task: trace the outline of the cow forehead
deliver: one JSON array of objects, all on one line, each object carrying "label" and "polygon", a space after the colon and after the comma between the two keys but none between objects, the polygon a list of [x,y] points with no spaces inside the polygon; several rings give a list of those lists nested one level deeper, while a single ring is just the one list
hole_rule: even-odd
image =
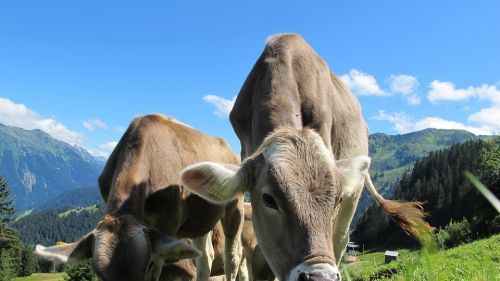
[{"label": "cow forehead", "polygon": [[97,230],[95,236],[94,257],[98,262],[98,264],[104,267],[111,264],[113,259],[117,258],[115,251],[124,251],[129,252],[128,259],[132,259],[135,257],[140,258],[149,252],[150,245],[144,231],[144,227],[140,224],[135,224],[131,225],[128,225],[124,227],[110,228],[104,227]]},{"label": "cow forehead", "polygon": [[269,135],[264,141],[258,151],[262,153],[267,162],[271,164],[278,162],[300,158],[307,160],[308,157],[314,156],[316,160],[327,163],[330,165],[334,165],[334,159],[333,154],[325,145],[321,137],[317,133],[310,129],[305,129],[300,131],[296,131],[288,129],[280,129]]},{"label": "cow forehead", "polygon": [[[265,147],[262,151],[265,167],[261,172],[267,173],[258,177],[260,178],[266,178],[272,186],[276,186],[287,197],[291,200],[297,195],[301,194],[318,199],[310,202],[316,202],[318,201],[334,203],[341,191],[340,178],[338,171],[335,167],[333,155],[325,146],[322,140],[316,133],[307,131],[297,133],[286,132],[273,139],[268,139]],[[302,193],[309,190],[308,195]],[[299,200],[301,196],[296,199]]]}]

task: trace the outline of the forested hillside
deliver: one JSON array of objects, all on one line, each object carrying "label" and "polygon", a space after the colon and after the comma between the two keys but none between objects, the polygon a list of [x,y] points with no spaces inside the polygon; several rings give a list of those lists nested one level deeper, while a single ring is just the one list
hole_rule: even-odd
[{"label": "forested hillside", "polygon": [[59,210],[49,210],[33,213],[13,223],[12,227],[18,230],[21,240],[27,245],[41,244],[46,245],[53,245],[57,242],[70,242],[75,241],[95,227],[97,223],[103,216],[103,207],[94,205],[84,208],[75,208]]},{"label": "forested hillside", "polygon": [[[489,141],[476,140],[454,145],[450,148],[431,153],[427,156],[416,161],[412,171],[404,174],[395,191],[395,198],[411,201],[415,200],[425,202],[424,208],[429,214],[427,221],[436,228],[443,228],[452,221],[460,221],[465,218],[470,226],[474,236],[486,236],[500,231],[500,217],[487,201],[477,191],[464,176],[464,171],[469,171],[478,176],[480,180],[486,184],[496,196],[500,197],[500,137]],[[402,243],[411,241],[399,229],[383,212],[378,206],[372,205],[359,222],[353,234],[354,239],[367,244]]]},{"label": "forested hillside", "polygon": [[[371,176],[378,190],[382,195],[392,197],[402,175],[409,169],[410,169],[416,160],[425,156],[434,151],[450,147],[451,145],[469,140],[482,139],[487,139],[491,137],[487,136],[477,136],[469,132],[461,130],[431,129],[427,129],[419,131],[400,135],[388,135],[381,133],[377,133],[369,135],[369,152],[372,160],[370,168]],[[374,201],[367,191],[365,190],[362,195],[352,224],[352,228],[356,225],[358,220]]]}]

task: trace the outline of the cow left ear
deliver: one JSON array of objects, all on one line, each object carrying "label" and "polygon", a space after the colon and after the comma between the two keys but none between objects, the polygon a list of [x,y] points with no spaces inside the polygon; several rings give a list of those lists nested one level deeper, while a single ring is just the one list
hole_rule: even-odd
[{"label": "cow left ear", "polygon": [[350,195],[354,192],[356,187],[363,184],[368,172],[370,165],[371,160],[370,157],[362,155],[356,157],[339,160],[335,162],[342,176],[342,195]]},{"label": "cow left ear", "polygon": [[240,166],[208,162],[201,162],[187,167],[182,171],[181,178],[183,185],[198,195],[211,202],[217,204],[223,204],[228,202],[243,194],[244,190],[244,181]]},{"label": "cow left ear", "polygon": [[94,234],[95,233],[91,232],[77,242],[66,244],[59,245],[55,246],[45,247],[41,245],[36,245],[35,251],[34,253],[38,256],[44,259],[49,260],[56,263],[65,263],[76,264],[85,259],[91,258],[93,250],[94,242]]},{"label": "cow left ear", "polygon": [[166,263],[173,263],[185,259],[193,259],[198,257],[203,254],[193,246],[181,240],[177,239],[173,237],[164,235],[153,229],[149,229],[149,235],[152,245],[154,255],[159,257]]}]

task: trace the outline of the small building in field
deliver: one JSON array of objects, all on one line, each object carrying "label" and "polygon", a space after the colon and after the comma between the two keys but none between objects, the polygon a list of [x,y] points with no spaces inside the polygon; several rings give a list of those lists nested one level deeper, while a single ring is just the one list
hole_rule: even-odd
[{"label": "small building in field", "polygon": [[392,261],[397,260],[399,257],[399,252],[395,251],[387,251],[389,250],[385,251],[385,262],[386,264],[391,262]]},{"label": "small building in field", "polygon": [[358,252],[359,252],[359,248],[360,246],[356,244],[354,243],[356,242],[348,242],[347,247],[347,253],[351,255],[353,255]]},{"label": "small building in field", "polygon": [[358,257],[349,255],[348,257],[347,255],[347,262],[349,263],[353,263],[357,262],[357,258]]}]

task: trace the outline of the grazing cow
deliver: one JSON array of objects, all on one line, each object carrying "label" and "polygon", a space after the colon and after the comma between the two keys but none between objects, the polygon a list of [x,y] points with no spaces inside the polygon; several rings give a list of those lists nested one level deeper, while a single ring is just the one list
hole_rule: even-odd
[{"label": "grazing cow", "polygon": [[396,219],[408,233],[418,234],[418,227],[430,228],[424,221],[421,206],[419,202],[401,203],[384,199],[375,189],[369,177],[368,132],[359,103],[353,95],[329,69],[327,65],[299,35],[286,34],[271,37],[241,89],[230,115],[230,120],[241,143],[241,155],[244,160],[241,166],[224,166],[209,162],[199,163],[188,167],[183,171],[182,180],[185,186],[212,202],[227,202],[245,191],[249,192],[253,209],[252,221],[260,250],[273,272],[280,280],[297,281],[341,280],[338,266],[348,241],[349,229],[362,189],[365,184],[378,203]]},{"label": "grazing cow", "polygon": [[[180,172],[187,165],[201,161],[212,161],[233,164],[239,163],[239,158],[224,140],[211,137],[172,119],[157,115],[148,115],[135,118],[112,153],[99,179],[100,191],[106,203],[105,217],[95,228],[80,241],[63,246],[47,247],[37,246],[36,254],[59,262],[74,261],[92,257],[94,270],[101,279],[106,281],[143,280],[158,280],[164,263],[204,255],[196,260],[198,280],[208,280],[213,256],[205,250],[210,242],[207,234],[220,219],[228,246],[225,254],[230,262],[226,263],[227,280],[234,280],[237,274],[237,267],[241,254],[240,238],[243,221],[243,201],[241,196],[224,205],[210,203],[187,190],[181,185]],[[193,242],[202,253],[186,243],[169,237],[194,238]]]}]

